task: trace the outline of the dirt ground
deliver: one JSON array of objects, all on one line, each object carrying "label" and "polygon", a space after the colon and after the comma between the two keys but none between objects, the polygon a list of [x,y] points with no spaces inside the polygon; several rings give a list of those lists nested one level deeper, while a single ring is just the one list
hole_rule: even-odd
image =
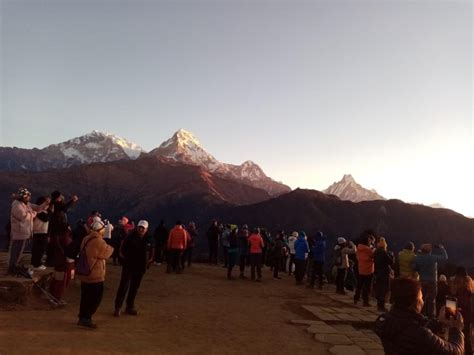
[{"label": "dirt ground", "polygon": [[104,298],[94,320],[100,327],[96,330],[86,330],[76,326],[80,291],[80,285],[77,281],[69,287],[65,298],[69,304],[64,309],[0,311],[0,354],[104,354],[108,353],[177,354],[327,354],[325,346],[316,342],[303,328],[289,324],[290,319],[311,319],[299,306],[303,304],[325,304],[329,301],[312,290],[294,286],[294,279],[283,274],[283,279],[278,281],[272,280],[270,272],[266,267],[262,284],[245,280],[227,281],[224,268],[197,264],[180,275],[166,274],[163,266],[153,266],[145,275],[135,303],[140,315],[136,317],[124,315],[119,318],[113,318],[113,302],[118,285],[121,270],[119,266],[108,265]]}]

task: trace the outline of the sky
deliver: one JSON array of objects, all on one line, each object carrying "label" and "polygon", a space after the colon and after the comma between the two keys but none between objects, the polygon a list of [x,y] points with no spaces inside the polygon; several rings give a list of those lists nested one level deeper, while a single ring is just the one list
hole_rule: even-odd
[{"label": "sky", "polygon": [[473,12],[471,1],[383,1],[320,1],[178,0],[172,1],[0,0],[1,26],[0,146],[42,147],[78,136],[96,129],[117,134],[152,150],[181,127],[194,133],[210,153],[223,162],[238,164],[250,159],[258,163],[268,175],[291,186],[322,190],[348,172],[366,188],[374,188],[384,197],[428,204],[439,203],[474,218],[473,125]]}]

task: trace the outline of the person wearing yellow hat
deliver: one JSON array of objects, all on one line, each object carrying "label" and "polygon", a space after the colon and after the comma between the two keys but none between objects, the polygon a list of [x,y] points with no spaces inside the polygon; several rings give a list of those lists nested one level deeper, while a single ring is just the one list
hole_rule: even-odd
[{"label": "person wearing yellow hat", "polygon": [[377,244],[377,248],[374,254],[375,274],[375,289],[377,301],[377,307],[380,312],[387,312],[387,309],[385,307],[385,303],[389,288],[390,282],[390,275],[394,262],[394,258],[393,253],[389,253],[387,250],[387,243],[384,237],[380,237]]}]

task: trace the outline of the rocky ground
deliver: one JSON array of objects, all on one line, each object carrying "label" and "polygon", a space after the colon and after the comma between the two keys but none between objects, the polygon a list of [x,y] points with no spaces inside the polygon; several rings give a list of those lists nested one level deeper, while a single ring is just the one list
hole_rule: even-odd
[{"label": "rocky ground", "polygon": [[[104,299],[94,319],[100,327],[96,330],[87,330],[76,327],[80,289],[80,282],[74,282],[66,292],[67,306],[59,309],[50,307],[37,292],[29,291],[25,303],[13,306],[0,303],[0,354],[104,354],[108,353],[177,354],[384,354],[379,340],[371,329],[377,314],[374,308],[354,307],[349,296],[335,295],[332,285],[326,285],[323,291],[308,289],[303,286],[296,286],[292,277],[282,274],[282,280],[273,280],[269,270],[265,268],[263,283],[241,280],[227,281],[224,268],[197,264],[180,275],[166,274],[163,266],[153,266],[145,276],[137,298],[138,316],[113,317],[113,303],[120,275],[120,267],[109,264]],[[5,254],[0,254],[0,274],[4,273]],[[29,290],[29,281],[14,278],[13,282],[21,282]],[[9,280],[0,277],[0,284]]]}]

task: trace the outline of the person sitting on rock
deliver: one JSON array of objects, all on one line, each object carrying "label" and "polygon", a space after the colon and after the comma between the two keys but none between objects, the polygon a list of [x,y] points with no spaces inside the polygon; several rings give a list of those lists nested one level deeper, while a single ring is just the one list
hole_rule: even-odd
[{"label": "person sitting on rock", "polygon": [[[444,307],[440,312],[438,321],[424,317],[421,313],[424,304],[421,285],[419,281],[408,278],[398,278],[392,281],[392,298],[394,302],[390,311],[379,316],[375,325],[375,332],[380,337],[386,355],[404,354],[431,354],[464,355],[463,317],[460,312],[448,319]],[[449,337],[447,341],[435,334],[442,330],[442,326],[447,326],[449,330]]]}]

